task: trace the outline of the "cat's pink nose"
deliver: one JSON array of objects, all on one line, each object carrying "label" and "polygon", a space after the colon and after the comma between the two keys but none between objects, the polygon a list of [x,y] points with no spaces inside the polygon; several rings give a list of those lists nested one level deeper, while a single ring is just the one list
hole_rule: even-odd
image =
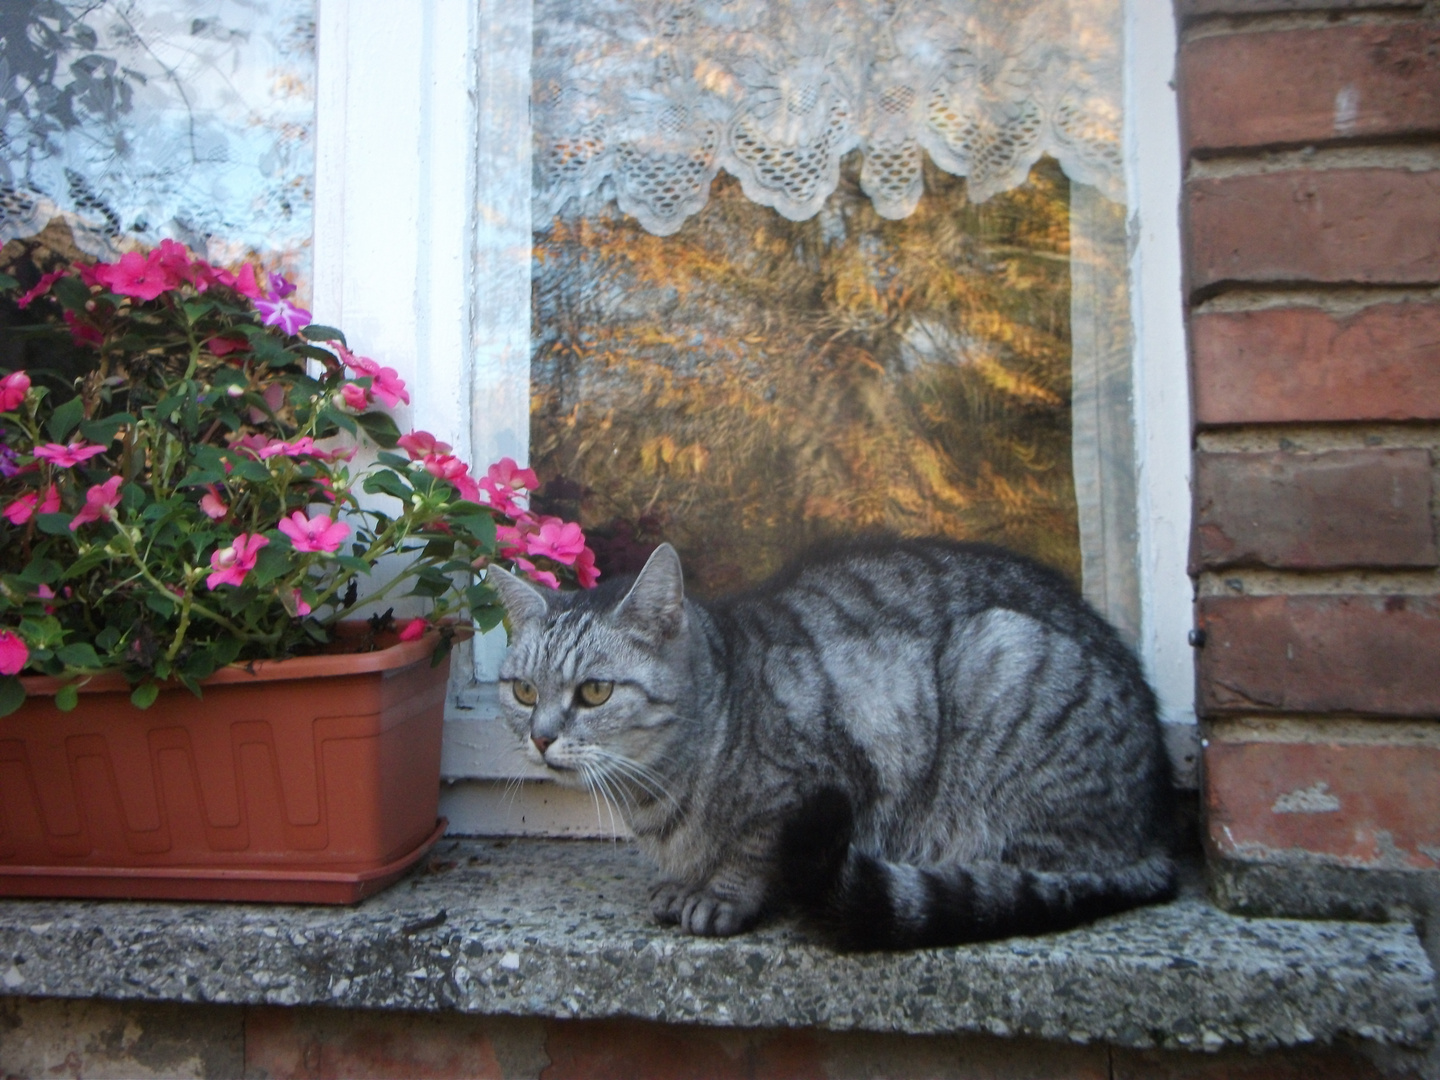
[{"label": "cat's pink nose", "polygon": [[555,738],[536,735],[532,735],[532,741],[541,755],[543,756],[549,747],[555,742]]}]

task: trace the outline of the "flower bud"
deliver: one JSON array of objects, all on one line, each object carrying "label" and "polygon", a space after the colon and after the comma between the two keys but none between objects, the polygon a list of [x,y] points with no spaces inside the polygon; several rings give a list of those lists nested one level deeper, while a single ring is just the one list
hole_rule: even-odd
[{"label": "flower bud", "polygon": [[226,388],[226,394],[232,398],[239,398],[243,396],[245,392],[245,387],[239,384],[232,384]]}]

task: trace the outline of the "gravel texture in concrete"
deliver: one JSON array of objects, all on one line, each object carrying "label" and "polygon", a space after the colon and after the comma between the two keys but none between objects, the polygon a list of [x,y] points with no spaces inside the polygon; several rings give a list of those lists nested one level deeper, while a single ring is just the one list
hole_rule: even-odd
[{"label": "gravel texture in concrete", "polygon": [[0,900],[0,994],[158,1001],[311,1005],[364,1009],[439,1010],[562,1018],[636,1017],[677,1023],[927,1033],[987,1032],[1136,1047],[1205,1048],[1295,1045],[1349,1037],[1408,1047],[1424,1047],[1435,1035],[1437,1010],[1433,970],[1410,924],[1248,918],[1222,913],[1206,901],[1194,880],[1179,899],[1057,935],[899,954],[838,955],[785,922],[727,940],[696,939],[653,923],[648,914],[648,867],[638,850],[622,842],[445,840],[424,867],[387,891],[353,908],[144,902]]}]

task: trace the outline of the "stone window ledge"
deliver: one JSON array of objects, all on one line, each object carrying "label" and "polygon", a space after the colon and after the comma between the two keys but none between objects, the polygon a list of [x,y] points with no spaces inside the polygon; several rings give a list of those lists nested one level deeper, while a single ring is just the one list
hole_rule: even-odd
[{"label": "stone window ledge", "polygon": [[1437,1017],[1434,972],[1410,924],[1251,919],[1225,915],[1206,903],[1196,882],[1174,903],[1127,913],[1063,935],[902,954],[839,955],[811,944],[793,927],[781,924],[729,940],[700,940],[652,924],[646,911],[648,866],[633,845],[605,842],[445,840],[424,869],[355,908],[138,902],[0,901],[0,995],[328,1007],[566,1018],[632,1017],[666,1022],[756,1028],[801,1027],[922,1034],[984,1033],[1138,1047],[1208,1049],[1240,1044],[1254,1049],[1347,1039],[1418,1048],[1434,1039]]}]

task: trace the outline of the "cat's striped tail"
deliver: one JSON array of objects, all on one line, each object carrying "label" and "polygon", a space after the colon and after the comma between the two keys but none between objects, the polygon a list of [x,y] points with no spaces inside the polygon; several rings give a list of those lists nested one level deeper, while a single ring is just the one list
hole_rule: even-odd
[{"label": "cat's striped tail", "polygon": [[848,798],[837,789],[825,789],[808,798],[782,831],[779,893],[796,906],[833,945],[848,950],[912,949],[1058,931],[1140,905],[1172,898],[1175,891],[1175,867],[1168,855],[1158,854],[1124,866],[1101,871],[1044,872],[993,861],[938,867],[921,867],[889,862],[859,851],[851,843],[854,816]]}]

